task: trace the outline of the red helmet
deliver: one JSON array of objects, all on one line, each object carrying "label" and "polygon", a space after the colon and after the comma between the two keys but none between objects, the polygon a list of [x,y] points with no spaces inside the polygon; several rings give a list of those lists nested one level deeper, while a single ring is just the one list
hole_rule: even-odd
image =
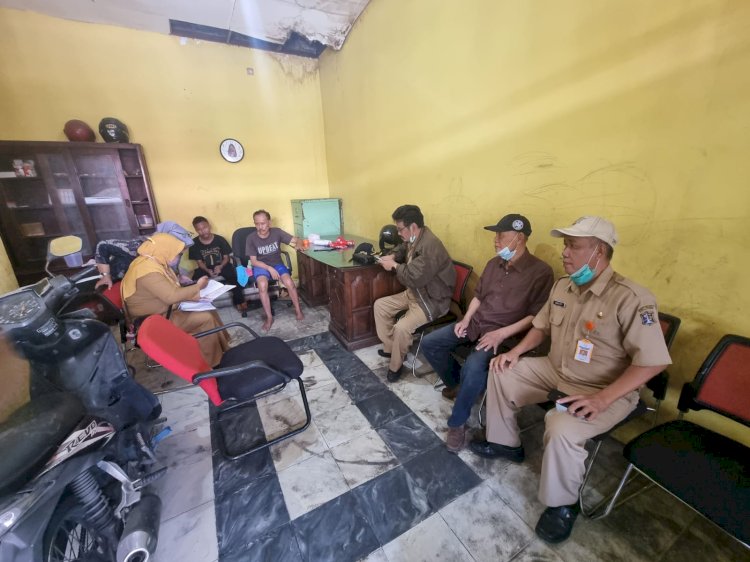
[{"label": "red helmet", "polygon": [[93,142],[96,140],[95,133],[85,122],[77,119],[72,119],[65,123],[63,131],[69,141],[80,142]]}]

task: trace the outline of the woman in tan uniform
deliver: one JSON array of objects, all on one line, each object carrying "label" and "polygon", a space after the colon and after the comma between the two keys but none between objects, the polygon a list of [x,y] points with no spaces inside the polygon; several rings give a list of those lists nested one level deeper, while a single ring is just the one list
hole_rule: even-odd
[{"label": "woman in tan uniform", "polygon": [[[204,277],[195,284],[187,287],[181,287],[170,265],[178,259],[185,246],[183,242],[168,234],[154,233],[137,250],[138,256],[131,264],[122,282],[122,296],[129,315],[134,318],[155,314],[165,315],[170,305],[176,305],[183,301],[198,301],[200,290],[206,286],[208,278]],[[192,334],[224,325],[215,310],[186,312],[174,308],[170,316],[170,321],[185,331]],[[198,339],[202,354],[209,365],[214,366],[218,364],[223,354],[228,348],[228,341],[225,331]]]}]

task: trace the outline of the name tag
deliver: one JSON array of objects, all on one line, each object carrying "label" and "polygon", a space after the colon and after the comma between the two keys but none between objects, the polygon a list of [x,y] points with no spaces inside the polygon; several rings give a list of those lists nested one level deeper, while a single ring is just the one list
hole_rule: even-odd
[{"label": "name tag", "polygon": [[564,302],[556,300],[553,300],[553,305],[565,308],[566,306],[566,304]]},{"label": "name tag", "polygon": [[577,341],[576,352],[574,358],[577,361],[585,363],[590,363],[593,349],[593,343],[587,339],[582,339]]}]

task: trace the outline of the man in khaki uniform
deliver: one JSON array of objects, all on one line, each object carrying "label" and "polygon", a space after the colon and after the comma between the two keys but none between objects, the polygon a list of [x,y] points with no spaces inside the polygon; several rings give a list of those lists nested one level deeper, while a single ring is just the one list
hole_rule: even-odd
[{"label": "man in khaki uniform", "polygon": [[[609,264],[618,238],[613,224],[601,217],[582,217],[570,227],[552,230],[551,236],[564,238],[563,263],[567,276],[557,281],[546,304],[533,320],[532,329],[516,347],[491,361],[487,397],[487,441],[472,441],[471,448],[478,455],[521,462],[524,457],[515,416],[522,405],[545,402],[551,389],[569,395],[559,400],[557,409],[550,410],[545,417],[544,452],[538,498],[547,506],[536,527],[537,534],[547,542],[555,543],[568,539],[578,512],[578,492],[585,470],[586,440],[610,429],[629,414],[637,405],[639,388],[671,363],[659,323],[655,297],[646,289],[614,272]],[[537,346],[547,336],[551,336],[551,348],[548,357],[518,359],[523,353]]]}]

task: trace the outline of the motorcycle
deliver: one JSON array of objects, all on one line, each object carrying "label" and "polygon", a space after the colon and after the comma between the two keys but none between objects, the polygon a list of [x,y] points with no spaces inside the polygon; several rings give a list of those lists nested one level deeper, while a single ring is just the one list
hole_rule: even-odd
[{"label": "motorcycle", "polygon": [[[30,400],[0,425],[0,502],[0,561],[5,562],[60,562],[64,561],[121,562],[147,562],[157,547],[161,502],[148,486],[167,471],[156,459],[153,446],[168,433],[167,429],[153,436],[162,409],[156,397],[133,380],[132,374],[109,327],[95,318],[92,308],[69,309],[68,304],[80,293],[76,282],[92,273],[94,268],[86,268],[68,278],[58,274],[0,297],[0,329],[30,365]],[[68,264],[80,266],[80,258],[70,258],[81,250],[80,238],[68,237],[51,241],[46,271],[52,258],[65,257]]]}]

